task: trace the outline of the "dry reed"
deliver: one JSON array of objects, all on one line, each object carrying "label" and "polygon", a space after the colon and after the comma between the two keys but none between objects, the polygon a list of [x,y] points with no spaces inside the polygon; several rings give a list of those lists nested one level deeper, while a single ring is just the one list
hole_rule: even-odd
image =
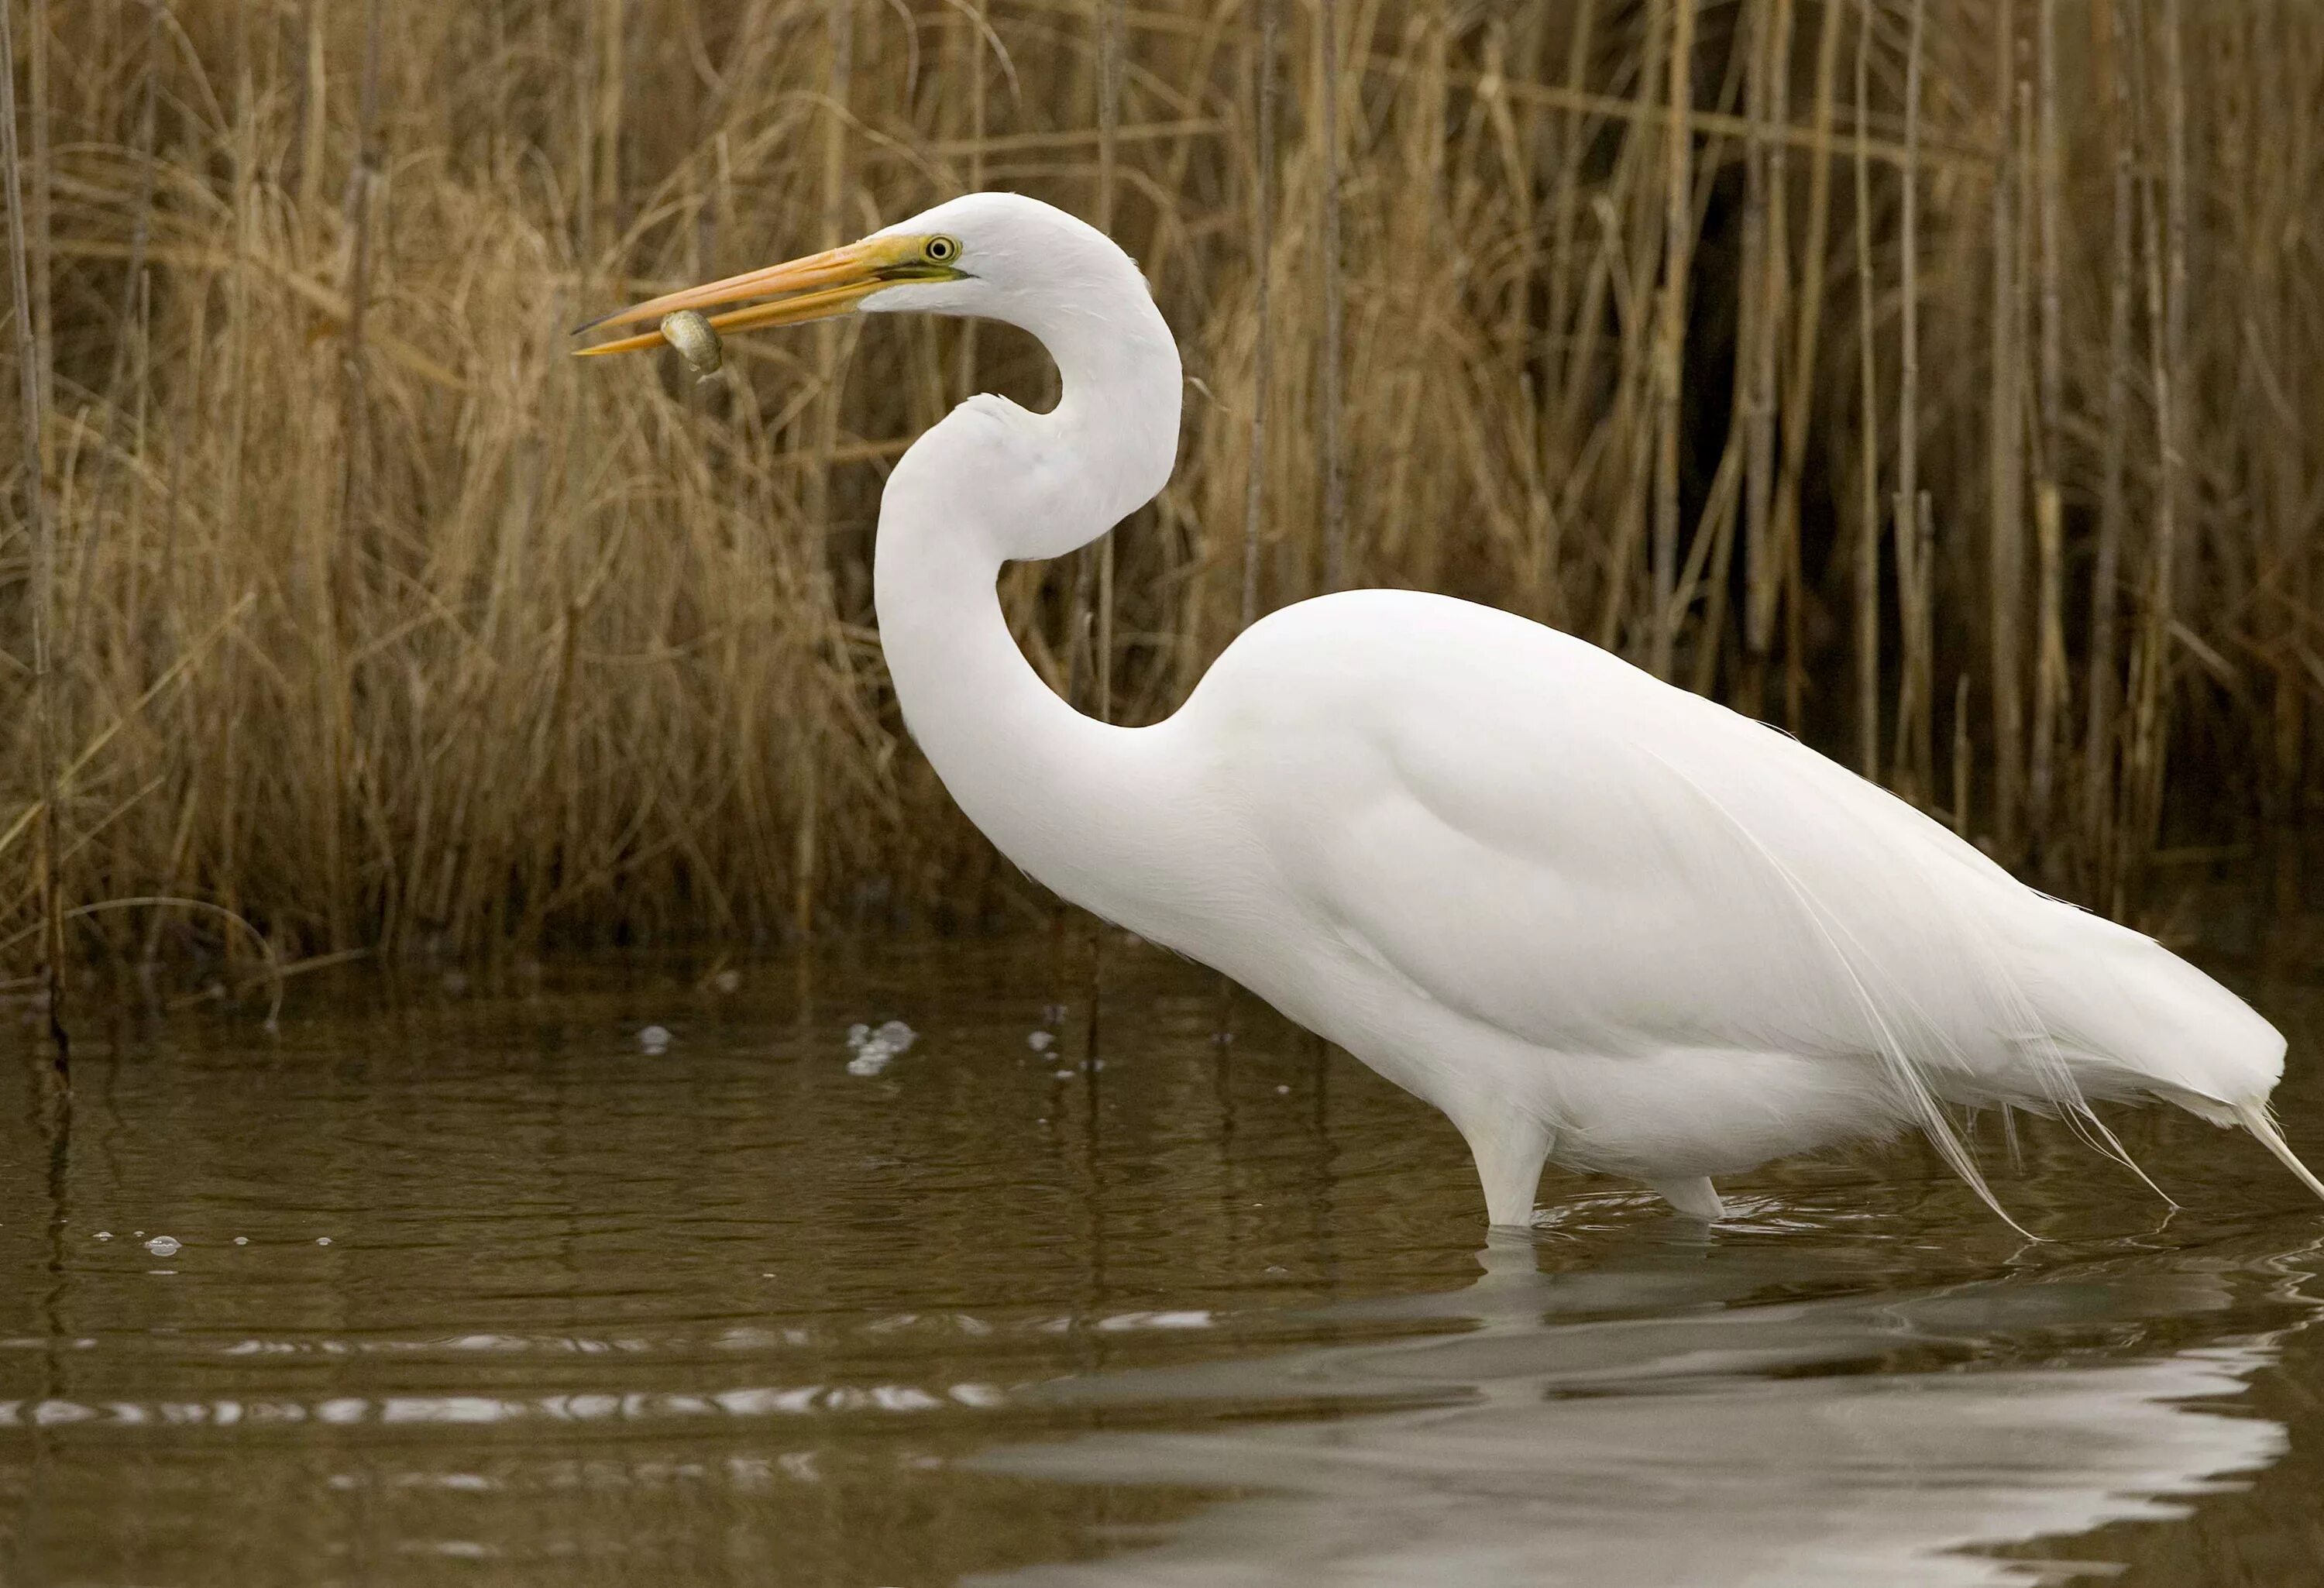
[{"label": "dry reed", "polygon": [[[25,140],[10,213],[25,237],[7,421],[28,429],[0,547],[0,959],[29,970],[74,901],[191,900],[71,915],[75,952],[127,958],[238,951],[216,910],[254,921],[280,951],[530,952],[546,946],[1041,919],[1046,909],[961,821],[904,739],[880,664],[869,593],[870,531],[883,467],[973,383],[1042,401],[1053,377],[1014,333],[889,322],[739,343],[720,382],[572,365],[565,329],[592,309],[802,251],[979,184],[1015,188],[1102,217],[1148,269],[1194,376],[1178,477],[1097,559],[1007,575],[1003,603],[1037,668],[1128,723],[1166,715],[1250,614],[1345,581],[1434,586],[1561,623],[1835,747],[2061,890],[2125,911],[2165,851],[2248,845],[2297,827],[2324,791],[2312,704],[2324,691],[2324,313],[2321,12],[2249,2],[1777,0],[1481,7],[1365,0],[522,0],[485,7],[10,0]],[[2278,898],[2301,900],[2297,845],[2276,844]],[[1275,62],[1276,5],[1303,69]]]},{"label": "dry reed", "polygon": [[[23,444],[19,486],[24,531],[31,547],[27,594],[32,735],[35,813],[28,846],[32,874],[29,903],[36,917],[37,962],[60,1072],[69,1062],[63,1013],[65,966],[61,882],[56,845],[57,776],[55,692],[52,669],[56,524],[45,500],[45,416],[50,399],[43,387],[46,354],[42,342],[49,260],[42,234],[46,219],[46,201],[36,200],[29,242],[23,162],[17,133],[14,17],[0,14],[0,157],[8,213],[6,251],[14,305],[14,341],[18,367],[18,430]],[[36,129],[46,125],[44,47],[36,42],[33,49],[32,117]],[[46,138],[36,130],[33,139],[36,190],[45,187]],[[44,6],[34,5],[33,20],[38,26]]]}]

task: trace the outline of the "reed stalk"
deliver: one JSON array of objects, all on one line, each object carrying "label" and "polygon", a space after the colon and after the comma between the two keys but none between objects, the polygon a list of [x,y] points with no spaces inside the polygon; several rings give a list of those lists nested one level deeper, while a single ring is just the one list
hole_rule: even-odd
[{"label": "reed stalk", "polygon": [[[1817,307],[1824,302],[1829,263],[1832,178],[1838,159],[1834,143],[1841,26],[1849,8],[1837,0],[1821,5],[1813,81],[1810,133],[1817,154],[1808,160],[1805,230],[1797,303]],[[1824,313],[1797,309],[1785,304],[1794,327],[1789,362],[1783,380],[1780,431],[1782,452],[1775,514],[1775,533],[1785,550],[1786,576],[1802,566],[1802,493],[1807,478],[1807,447],[1812,428],[1812,407],[1816,396]],[[1787,719],[1795,726],[1803,721],[1800,694],[1806,675],[1803,647],[1787,632],[1786,690]],[[1797,581],[1794,579],[1792,612],[1795,619],[1802,605]],[[1859,138],[1855,152],[1859,170],[1865,152]],[[1778,235],[1778,246],[1788,247],[1788,239]]]},{"label": "reed stalk", "polygon": [[[834,511],[832,481],[837,457],[843,411],[841,327],[828,319],[815,327],[816,402],[811,459],[802,503],[806,526],[816,540],[809,554],[809,603],[818,628],[836,623],[835,598],[828,552]],[[847,200],[855,42],[854,0],[827,0],[825,10],[826,99],[822,118],[821,245],[827,249],[844,242],[850,229]],[[818,875],[821,869],[823,802],[822,747],[812,717],[802,713],[791,734],[798,805],[792,848],[791,931],[800,939],[812,936],[816,926]]]},{"label": "reed stalk", "polygon": [[1994,113],[2001,156],[1991,188],[1991,290],[1987,412],[1988,513],[1987,550],[1988,667],[1994,748],[1993,841],[2005,860],[2015,859],[2023,742],[2021,655],[2024,576],[2022,505],[2024,425],[2020,352],[2024,343],[2021,305],[2019,196],[2024,181],[2015,75],[2016,47],[2015,5],[2001,0],[1994,44]]},{"label": "reed stalk", "polygon": [[1972,831],[1970,807],[1973,785],[1974,743],[1969,726],[1971,684],[1969,673],[1963,671],[1957,678],[1953,711],[1952,784],[1950,823],[1956,834],[1967,838]]},{"label": "reed stalk", "polygon": [[[991,30],[985,0],[958,0],[966,41],[965,58],[968,143],[965,163],[965,190],[983,191],[989,115],[989,69],[985,55]],[[968,319],[959,328],[957,392],[964,393],[977,391],[979,322]]]},{"label": "reed stalk", "polygon": [[1932,745],[1933,637],[1932,632],[1932,537],[1927,531],[1932,516],[1922,509],[1918,480],[1920,351],[1919,223],[1921,117],[1926,0],[1912,0],[1907,49],[1904,122],[1905,159],[1898,241],[1900,265],[1900,372],[1897,425],[1896,558],[1904,647],[1897,712],[1897,744],[1892,759],[1899,791],[1914,800],[1925,798],[1934,777]]},{"label": "reed stalk", "polygon": [[[2126,776],[2125,843],[2116,858],[2122,889],[2159,841],[2167,762],[2186,461],[2181,387],[2185,366],[2187,198],[2182,23],[2178,0],[2165,0],[2160,22],[2163,79],[2160,109],[2165,153],[2160,200],[2152,175],[2142,185],[2149,328],[2149,379],[2153,396],[2157,464],[2153,518],[2134,678],[2135,693]],[[2134,42],[2134,94],[2145,83],[2146,40]],[[2156,114],[2150,102],[2141,120]]]},{"label": "reed stalk", "polygon": [[[1097,173],[1094,225],[1110,234],[1114,228],[1120,116],[1120,0],[1095,0],[1094,74],[1096,80]],[[1113,709],[1113,686],[1116,532],[1110,530],[1079,557],[1084,568],[1095,564],[1093,715],[1110,721]],[[1104,999],[1104,924],[1093,915],[1085,922],[1087,968],[1084,1053],[1089,1117],[1093,1139],[1099,1115],[1098,1096]]]},{"label": "reed stalk", "polygon": [[2118,610],[2123,547],[2127,514],[2126,471],[2129,419],[2133,282],[2135,275],[2134,187],[2136,124],[2132,116],[2127,61],[2121,59],[2123,31],[2118,8],[2111,2],[2097,14],[2102,20],[2100,62],[2106,79],[2112,159],[2107,332],[2106,339],[2100,499],[2089,592],[2089,637],[2081,824],[2089,856],[2083,870],[2083,886],[2119,909],[2115,846],[2116,826],[2116,728]]},{"label": "reed stalk", "polygon": [[[300,22],[303,68],[298,85],[298,159],[294,188],[296,206],[303,214],[316,204],[327,156],[329,115],[329,80],[326,23],[329,0],[309,0]],[[148,9],[156,36],[162,10],[162,0],[148,0]]]},{"label": "reed stalk", "polygon": [[[1813,323],[1817,315],[1796,316],[1791,307],[1790,143],[1773,138],[1770,150],[1771,184],[1764,289],[1771,309],[1760,344],[1759,397],[1755,449],[1767,489],[1775,488],[1776,421],[1782,374],[1779,356],[1784,319]],[[1795,522],[1787,516],[1780,497],[1766,509],[1775,516],[1770,534],[1781,561],[1785,628],[1783,722],[1795,727],[1803,722],[1808,678],[1801,632],[1806,604],[1805,568]],[[1771,122],[1788,128],[1792,117],[1790,95],[1794,15],[1794,0],[1777,0],[1769,59]]]},{"label": "reed stalk", "polygon": [[1697,0],[1669,0],[1668,116],[1666,125],[1663,275],[1655,346],[1655,384],[1657,404],[1655,434],[1654,540],[1651,559],[1654,606],[1649,626],[1648,668],[1659,678],[1670,677],[1680,615],[1676,597],[1680,503],[1679,467],[1682,386],[1692,199],[1692,64]]},{"label": "reed stalk", "polygon": [[1277,81],[1281,0],[1258,0],[1261,28],[1254,71],[1257,140],[1253,155],[1251,241],[1253,294],[1251,399],[1245,474],[1238,630],[1248,628],[1259,616],[1260,555],[1268,479],[1268,421],[1273,379],[1274,331],[1272,311],[1274,176],[1277,156]]},{"label": "reed stalk", "polygon": [[600,246],[611,246],[623,228],[624,208],[622,153],[628,79],[626,66],[629,0],[595,0],[595,50],[593,61],[595,73],[592,103],[594,120],[591,141],[591,193]]},{"label": "reed stalk", "polygon": [[32,331],[32,350],[42,413],[56,411],[52,185],[54,167],[51,148],[51,96],[50,50],[52,29],[50,0],[26,0],[27,129],[29,133],[29,184],[23,195],[29,226],[29,272],[32,294],[29,303]]},{"label": "reed stalk", "polygon": [[[1858,474],[1859,494],[1854,587],[1857,759],[1859,772],[1869,780],[1879,781],[1881,615],[1880,548],[1883,525],[1879,489],[1879,393],[1870,157],[1868,146],[1869,65],[1872,12],[1870,0],[1859,4],[1854,64],[1854,151],[1856,274],[1858,279]],[[1828,4],[1827,18],[1839,16],[1840,7]]]},{"label": "reed stalk", "polygon": [[1347,571],[1346,459],[1342,385],[1345,353],[1342,180],[1340,27],[1338,0],[1315,0],[1318,75],[1316,106],[1323,157],[1320,188],[1319,289],[1322,300],[1323,330],[1317,351],[1322,487],[1321,524],[1323,552],[1322,587],[1326,593],[1340,589]]},{"label": "reed stalk", "polygon": [[324,867],[332,900],[327,952],[344,952],[353,942],[355,929],[346,907],[346,845],[348,823],[344,808],[353,749],[353,711],[340,641],[340,619],[352,604],[355,563],[366,535],[362,524],[372,490],[372,435],[368,328],[373,290],[374,214],[383,163],[380,128],[384,14],[383,0],[366,0],[358,97],[356,151],[345,197],[345,228],[350,239],[341,420],[342,457],[337,538],[310,582],[315,608],[310,625],[316,678],[330,698],[332,707],[324,714],[324,755],[330,769],[321,826]]},{"label": "reed stalk", "polygon": [[[1579,217],[1582,208],[1580,177],[1589,123],[1582,106],[1598,16],[1597,0],[1581,0],[1572,17],[1563,82],[1565,103],[1560,113],[1559,151],[1553,199],[1553,242],[1548,261],[1549,378],[1557,395],[1552,408],[1557,419],[1548,444],[1554,457],[1570,457],[1579,414],[1577,382],[1573,379],[1576,346],[1589,344],[1565,334],[1573,320],[1573,286]],[[1554,602],[1555,568],[1545,568],[1543,582]],[[1545,546],[1545,558],[1554,556]]]},{"label": "reed stalk", "polygon": [[[147,270],[158,163],[160,56],[162,40],[163,0],[147,0],[145,28],[139,77],[141,85],[134,152],[138,188],[133,212],[131,240],[121,308],[122,322],[126,328],[137,312],[138,299],[148,288]],[[124,335],[120,341],[106,384],[109,399],[117,404],[131,351],[141,345],[138,339]]]},{"label": "reed stalk", "polygon": [[[1739,467],[1745,480],[1740,491],[1747,584],[1744,619],[1745,667],[1738,688],[1740,709],[1761,712],[1775,608],[1782,591],[1782,559],[1771,555],[1769,519],[1773,505],[1772,452],[1774,420],[1765,389],[1770,370],[1781,307],[1769,300],[1784,244],[1778,229],[1776,248],[1768,246],[1771,170],[1767,133],[1775,119],[1769,103],[1770,80],[1775,75],[1775,46],[1768,4],[1739,9],[1737,20],[1747,60],[1745,165],[1736,358],[1727,447],[1720,466],[1722,477]],[[1723,639],[1734,514],[1720,516],[1692,685],[1699,693],[1711,688]]]},{"label": "reed stalk", "polygon": [[[48,506],[44,477],[45,416],[37,309],[28,239],[15,92],[15,52],[10,8],[0,5],[0,162],[5,162],[12,315],[18,374],[23,470],[20,484],[31,547],[30,678],[37,748],[37,802],[32,845],[32,891],[37,903],[38,974],[53,1054],[51,1075],[69,1085],[70,1045],[66,1020],[67,970],[62,882],[60,874],[58,744],[51,631],[57,554],[55,518]],[[40,26],[44,7],[34,7],[35,26]],[[46,185],[45,160],[35,180]]]},{"label": "reed stalk", "polygon": [[2062,137],[2060,119],[2056,0],[2040,0],[2036,47],[2039,136],[2035,184],[2040,213],[2038,442],[2036,449],[2035,517],[2038,563],[2035,693],[2029,762],[2028,820],[2033,834],[2044,842],[2042,873],[2055,887],[2063,874],[2053,843],[2055,758],[2068,689],[2065,648],[2062,450],[2064,445]]},{"label": "reed stalk", "polygon": [[[2265,433],[2241,437],[2256,454],[2272,532],[2255,566],[2262,589],[2255,596],[2272,614],[2262,625],[2261,650],[2272,658],[2266,730],[2273,752],[2259,817],[2270,830],[2272,912],[2278,921],[2294,921],[2304,909],[2303,774],[2310,752],[2310,692],[2302,679],[2305,616],[2318,610],[2315,572],[2303,550],[2317,522],[2310,510],[2303,418],[2324,405],[2314,365],[2285,351],[2298,343],[2294,328],[2310,321],[2298,296],[2302,280],[2298,245],[2324,145],[2310,118],[2295,118],[2279,146],[2261,144],[2265,126],[2257,93],[2249,104],[2250,170],[2256,193],[2245,230],[2247,249],[2257,255],[2254,321],[2262,334],[2246,340],[2244,352],[2273,425]],[[2270,14],[2253,21],[2255,77],[2270,86],[2265,103],[2296,92],[2301,71],[2282,46],[2288,42]]]},{"label": "reed stalk", "polygon": [[[1096,53],[1098,154],[1097,199],[1093,224],[1110,234],[1114,230],[1120,118],[1121,0],[1096,0],[1097,42]],[[1095,714],[1101,720],[1110,720],[1113,710],[1114,620],[1115,615],[1116,538],[1111,531],[1101,538],[1096,547]]]}]

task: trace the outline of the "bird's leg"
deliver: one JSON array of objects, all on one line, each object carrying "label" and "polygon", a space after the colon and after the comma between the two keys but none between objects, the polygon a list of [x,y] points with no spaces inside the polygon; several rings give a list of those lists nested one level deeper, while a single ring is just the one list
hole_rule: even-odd
[{"label": "bird's leg", "polygon": [[1454,1120],[1471,1146],[1486,1198],[1489,1224],[1498,1227],[1531,1228],[1540,1176],[1552,1142],[1548,1127],[1530,1117],[1504,1111],[1470,1121]]},{"label": "bird's leg", "polygon": [[1697,1177],[1690,1178],[1651,1181],[1647,1184],[1681,1214],[1709,1221],[1718,1221],[1725,1216],[1724,1205],[1708,1177]]}]

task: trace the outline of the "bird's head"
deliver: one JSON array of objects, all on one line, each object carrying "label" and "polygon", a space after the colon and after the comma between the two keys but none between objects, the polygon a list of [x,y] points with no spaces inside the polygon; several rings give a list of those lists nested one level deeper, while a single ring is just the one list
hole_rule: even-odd
[{"label": "bird's head", "polygon": [[[1017,324],[1045,337],[1098,312],[1132,283],[1140,300],[1147,291],[1133,263],[1101,232],[1052,206],[1016,194],[984,192],[957,198],[849,245],[656,298],[588,323],[582,332],[656,321],[677,311],[724,309],[708,321],[720,334],[811,321],[849,312],[901,310],[991,319]],[[584,356],[641,350],[664,343],[657,329],[582,349]]]}]

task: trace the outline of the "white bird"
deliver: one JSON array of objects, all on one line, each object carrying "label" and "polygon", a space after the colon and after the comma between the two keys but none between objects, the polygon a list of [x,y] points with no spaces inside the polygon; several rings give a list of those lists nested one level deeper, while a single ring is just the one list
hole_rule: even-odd
[{"label": "white bird", "polygon": [[[2160,1099],[2248,1131],[2322,1196],[2266,1112],[2286,1042],[2243,1001],[2146,937],[2031,890],[1941,825],[1791,738],[1556,630],[1480,605],[1402,589],[1335,593],[1278,609],[1234,641],[1174,716],[1137,729],[1093,721],[1058,698],[1019,651],[995,592],[1003,563],[1060,557],[1098,538],[1166,486],[1178,446],[1182,369],[1172,335],[1135,263],[1104,235],[1058,209],[1014,194],[956,198],[853,245],[654,300],[595,323],[611,326],[758,299],[710,322],[723,332],[858,311],[912,311],[1003,320],[1038,337],[1062,374],[1062,398],[1047,413],[973,395],[909,448],[884,488],[875,549],[875,599],[881,642],[906,724],[958,804],[1009,858],[1067,900],[1221,971],[1449,1116],[1471,1146],[1493,1224],[1529,1224],[1545,1161],[1641,1179],[1685,1214],[1721,1216],[1713,1179],[1786,1155],[1918,1127],[1991,1205],[1947,1108],[2022,1108],[2063,1116],[2117,1156],[2092,1101]],[[660,342],[652,331],[586,351],[628,351]]]}]

